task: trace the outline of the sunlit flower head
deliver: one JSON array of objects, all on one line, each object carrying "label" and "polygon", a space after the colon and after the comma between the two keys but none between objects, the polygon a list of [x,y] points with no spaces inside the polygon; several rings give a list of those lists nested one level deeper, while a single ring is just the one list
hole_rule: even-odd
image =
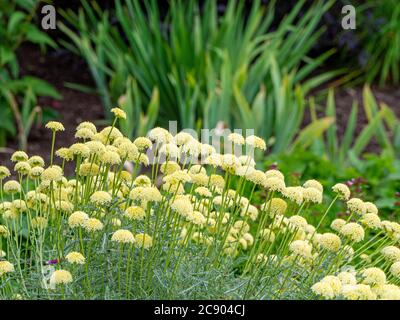
[{"label": "sunlit flower head", "polygon": [[261,206],[261,209],[266,211],[270,213],[272,216],[279,215],[283,215],[285,212],[287,208],[287,204],[283,199],[277,198],[273,198]]},{"label": "sunlit flower head", "polygon": [[376,298],[376,294],[372,291],[370,286],[365,284],[357,284],[353,285],[343,285],[341,295],[345,298],[349,300],[375,300]]},{"label": "sunlit flower head", "polygon": [[172,141],[173,140],[173,136],[165,129],[163,128],[157,127],[150,130],[147,135],[149,139],[158,143],[168,143]]},{"label": "sunlit flower head", "polygon": [[76,264],[81,265],[85,264],[86,260],[84,256],[81,253],[77,252],[71,252],[67,254],[65,258],[71,264]]},{"label": "sunlit flower head", "polygon": [[90,150],[85,144],[81,143],[76,143],[72,145],[71,145],[69,149],[73,155],[78,156],[84,157],[84,158],[89,156],[90,152]]},{"label": "sunlit flower head", "polygon": [[135,242],[135,239],[132,233],[128,230],[120,229],[113,233],[111,240],[115,242],[127,244],[127,243],[131,243],[131,244]]},{"label": "sunlit flower head", "polygon": [[4,180],[2,179],[9,177],[11,174],[8,168],[4,166],[0,166],[0,180]]},{"label": "sunlit flower head", "polygon": [[384,272],[384,271],[379,268],[375,267],[371,267],[366,269],[361,272],[363,279],[362,281],[364,284],[371,285],[371,286],[385,284],[386,282],[386,276]]},{"label": "sunlit flower head", "polygon": [[29,158],[27,154],[23,151],[17,151],[12,154],[11,159],[12,162],[27,161]]},{"label": "sunlit flower head", "polygon": [[70,161],[72,160],[74,156],[72,151],[68,148],[63,147],[63,148],[58,149],[55,153],[58,157],[66,161]]},{"label": "sunlit flower head", "polygon": [[390,273],[398,279],[400,279],[400,261],[396,261],[398,262],[393,263],[390,268]]},{"label": "sunlit flower head", "polygon": [[347,200],[350,198],[350,191],[346,184],[339,183],[337,184],[335,184],[332,188],[333,192],[337,193],[337,194],[340,199]]},{"label": "sunlit flower head", "polygon": [[309,242],[302,240],[296,240],[289,244],[289,249],[293,254],[298,255],[304,258],[308,258],[312,257],[312,246]]},{"label": "sunlit flower head", "polygon": [[151,247],[153,244],[153,240],[151,236],[147,234],[143,233],[140,233],[135,235],[135,245],[139,248],[147,249]]},{"label": "sunlit flower head", "polygon": [[297,186],[293,186],[295,187],[287,187],[282,190],[282,192],[283,196],[294,202],[298,205],[301,205],[303,201],[303,192],[304,188]]},{"label": "sunlit flower head", "polygon": [[364,202],[365,207],[366,209],[366,213],[369,214],[373,214],[378,215],[378,210],[377,206],[373,203],[369,202]]},{"label": "sunlit flower head", "polygon": [[381,249],[382,256],[383,255],[387,261],[395,262],[400,261],[400,250],[398,247],[394,246],[387,246]]},{"label": "sunlit flower head", "polygon": [[274,177],[270,177],[272,178],[267,178],[265,181],[264,186],[271,191],[276,191],[280,192],[284,190],[285,188],[285,183],[282,179]]},{"label": "sunlit flower head", "polygon": [[60,168],[57,166],[53,166],[44,170],[41,176],[42,181],[43,180],[52,181],[60,181],[62,178],[63,174],[61,168]]},{"label": "sunlit flower head", "polygon": [[378,215],[373,213],[366,213],[361,217],[360,221],[364,226],[372,229],[376,229],[380,228],[381,224],[381,221]]},{"label": "sunlit flower head", "polygon": [[254,158],[249,155],[243,155],[238,157],[239,160],[242,165],[242,166],[246,166],[255,167],[256,163],[255,164]]},{"label": "sunlit flower head", "polygon": [[17,162],[14,167],[14,171],[18,173],[23,176],[28,174],[30,172],[31,168],[30,164],[29,163],[25,161],[20,161],[22,162]]},{"label": "sunlit flower head", "polygon": [[359,242],[363,240],[365,234],[364,230],[361,225],[358,224],[353,222],[350,222],[341,227],[339,231],[344,237],[346,237],[355,242]]},{"label": "sunlit flower head", "polygon": [[72,213],[68,219],[68,223],[71,228],[79,227],[83,227],[86,220],[90,219],[89,218],[87,214],[81,211],[77,211],[73,213]]},{"label": "sunlit flower head", "polygon": [[91,122],[87,121],[83,121],[85,122],[82,122],[77,126],[76,131],[78,131],[82,129],[88,129],[92,131],[94,135],[95,134],[97,133],[97,129],[95,125]]},{"label": "sunlit flower head", "polygon": [[347,201],[347,206],[350,211],[350,212],[355,213],[362,216],[363,215],[366,213],[366,206],[364,202],[360,199],[356,198],[353,198]]},{"label": "sunlit flower head", "polygon": [[92,232],[99,231],[103,229],[103,223],[99,220],[95,218],[90,218],[86,220],[85,220],[83,224],[84,229],[88,231],[88,232]]},{"label": "sunlit flower head", "polygon": [[7,227],[3,225],[0,225],[0,237],[4,237],[5,238],[9,236],[9,232]]},{"label": "sunlit flower head", "polygon": [[104,191],[97,191],[90,196],[90,201],[95,204],[101,206],[101,205],[105,205],[111,202],[112,201],[112,197],[111,196],[108,192]]},{"label": "sunlit flower head", "polygon": [[318,238],[318,242],[321,247],[327,250],[332,252],[336,252],[340,249],[341,245],[341,241],[340,237],[335,234],[331,233],[324,233]]},{"label": "sunlit flower head", "polygon": [[130,220],[142,220],[146,217],[146,213],[144,209],[138,206],[131,206],[126,209],[124,213],[124,216]]},{"label": "sunlit flower head", "polygon": [[241,134],[235,133],[230,133],[227,138],[229,139],[227,140],[233,143],[238,145],[242,145],[245,144],[245,140],[243,136]]},{"label": "sunlit flower head", "polygon": [[246,137],[245,141],[246,143],[254,148],[256,148],[262,150],[266,150],[266,145],[265,141],[261,138],[254,135],[249,135],[251,136]]},{"label": "sunlit flower head", "polygon": [[126,119],[127,117],[125,111],[120,108],[112,108],[111,111],[114,115],[117,118]]},{"label": "sunlit flower head", "polygon": [[330,227],[335,231],[340,232],[341,228],[346,224],[346,221],[342,219],[338,218],[338,219],[333,220],[331,223]]},{"label": "sunlit flower head", "polygon": [[52,130],[53,131],[64,131],[65,129],[62,123],[55,121],[51,121],[47,123],[45,127],[48,129]]},{"label": "sunlit flower head", "polygon": [[33,156],[28,159],[28,162],[32,168],[35,167],[44,167],[45,163],[42,157],[38,156]]},{"label": "sunlit flower head", "polygon": [[343,285],[353,285],[357,284],[357,280],[354,274],[346,271],[340,272],[337,276]]},{"label": "sunlit flower head", "polygon": [[65,270],[57,270],[53,272],[50,278],[50,284],[53,285],[68,284],[72,282],[73,280],[73,278],[70,272]]},{"label": "sunlit flower head", "polygon": [[13,180],[9,180],[11,181],[7,181],[3,186],[4,191],[9,194],[13,194],[21,192],[21,186],[18,181]]},{"label": "sunlit flower head", "polygon": [[14,268],[13,263],[12,265],[9,261],[3,260],[1,261],[0,262],[0,277],[8,273],[14,272]]},{"label": "sunlit flower head", "polygon": [[177,133],[174,138],[173,141],[179,146],[183,145],[187,143],[193,139],[194,139],[192,135],[186,132],[182,131],[178,133]]},{"label": "sunlit flower head", "polygon": [[164,163],[160,166],[160,171],[166,175],[169,175],[175,172],[176,171],[180,170],[181,168],[177,162],[173,161],[169,161]]},{"label": "sunlit flower head", "polygon": [[323,191],[323,187],[321,183],[316,180],[307,180],[303,185],[304,188],[314,188],[318,190],[322,193]]},{"label": "sunlit flower head", "polygon": [[311,289],[315,294],[323,297],[326,299],[333,299],[335,296],[334,292],[332,288],[329,283],[325,282],[316,282],[311,288]]},{"label": "sunlit flower head", "polygon": [[313,187],[308,187],[303,189],[303,197],[304,201],[308,202],[317,203],[317,204],[322,203],[322,192],[319,190]]}]

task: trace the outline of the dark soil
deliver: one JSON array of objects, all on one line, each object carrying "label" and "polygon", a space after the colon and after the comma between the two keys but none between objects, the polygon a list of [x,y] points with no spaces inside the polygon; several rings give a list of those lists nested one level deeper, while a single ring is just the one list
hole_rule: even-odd
[{"label": "dark soil", "polygon": [[[344,134],[347,126],[348,118],[350,114],[353,102],[353,101],[357,101],[358,105],[358,112],[357,121],[354,138],[356,138],[368,123],[368,119],[364,110],[363,99],[363,87],[357,87],[355,88],[340,88],[335,90],[336,119],[337,123],[337,132],[340,141]],[[400,118],[400,87],[392,87],[380,88],[372,85],[371,89],[378,105],[384,103],[392,109],[398,118]],[[364,151],[369,152],[378,153],[381,149],[375,138],[372,138]],[[317,112],[319,117],[323,117],[325,114],[325,104],[326,98],[320,105],[322,106]],[[304,126],[310,123],[310,115],[307,111],[302,125]],[[392,133],[388,129],[389,137]]]}]

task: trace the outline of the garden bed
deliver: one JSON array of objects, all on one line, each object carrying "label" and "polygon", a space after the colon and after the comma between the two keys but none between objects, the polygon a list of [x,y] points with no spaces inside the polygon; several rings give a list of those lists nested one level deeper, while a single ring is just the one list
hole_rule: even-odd
[{"label": "garden bed", "polygon": [[[39,103],[43,106],[49,106],[58,112],[60,120],[66,128],[66,134],[61,134],[57,142],[58,146],[70,145],[73,140],[73,133],[77,124],[82,121],[91,121],[97,123],[104,119],[104,113],[100,98],[95,94],[83,92],[65,87],[65,82],[79,83],[88,86],[94,87],[90,74],[84,61],[65,50],[61,49],[41,54],[39,48],[31,45],[23,45],[18,53],[21,63],[21,73],[25,75],[31,75],[39,77],[53,84],[64,98],[59,101],[47,98],[41,98]],[[362,87],[339,90],[335,93],[335,99],[337,110],[337,123],[339,136],[342,136],[345,130],[348,117],[353,100],[357,99],[359,103],[359,109],[356,133],[360,132],[367,123],[366,116],[362,107]],[[44,126],[34,126],[29,136],[28,153],[32,155],[37,154],[43,156],[48,163],[48,151],[51,141],[51,137],[44,128]],[[373,92],[378,102],[382,102],[390,106],[397,116],[400,116],[400,88],[393,87],[381,88],[372,87]],[[0,161],[6,165],[10,165],[9,158],[11,153],[19,148],[16,139],[9,141],[6,149],[0,155]],[[371,152],[379,151],[380,147],[373,138],[367,149]],[[307,114],[302,126],[308,125],[310,118]]]}]

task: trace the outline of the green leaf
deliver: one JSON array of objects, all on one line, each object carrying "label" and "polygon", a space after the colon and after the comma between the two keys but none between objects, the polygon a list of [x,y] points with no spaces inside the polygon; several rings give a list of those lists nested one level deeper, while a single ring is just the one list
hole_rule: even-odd
[{"label": "green leaf", "polygon": [[310,146],[313,141],[321,136],[334,122],[334,118],[330,117],[326,117],[317,120],[313,122],[301,131],[296,139],[293,144],[292,149],[298,148],[305,149]]}]

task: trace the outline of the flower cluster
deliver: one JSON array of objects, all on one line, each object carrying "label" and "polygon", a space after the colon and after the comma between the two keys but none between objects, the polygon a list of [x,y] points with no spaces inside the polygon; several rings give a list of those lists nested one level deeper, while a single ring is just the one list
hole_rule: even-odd
[{"label": "flower cluster", "polygon": [[[83,122],[76,129],[77,143],[54,151],[54,139],[64,128],[61,123],[51,122],[46,126],[53,135],[50,164],[46,166],[42,158],[17,151],[10,157],[15,164],[13,178],[8,168],[0,165],[0,278],[10,278],[0,295],[5,298],[14,296],[17,290],[22,297],[60,297],[108,298],[110,292],[116,292],[116,298],[148,297],[155,292],[154,285],[162,274],[171,288],[181,283],[179,277],[191,271],[184,265],[198,260],[196,267],[203,273],[229,266],[231,273],[248,283],[235,297],[258,299],[320,297],[328,299],[400,299],[400,250],[397,246],[400,238],[400,225],[392,221],[381,221],[375,204],[352,197],[346,184],[336,184],[331,191],[335,196],[333,202],[320,215],[316,226],[308,221],[308,210],[321,210],[325,190],[317,180],[309,180],[298,186],[288,186],[282,173],[277,170],[257,170],[255,160],[249,155],[220,154],[210,145],[201,143],[184,131],[174,135],[163,128],[154,128],[144,137],[139,137],[132,141],[122,135],[115,124],[127,117],[122,109],[114,108],[115,121],[113,125],[99,131],[93,123]],[[227,137],[232,144],[265,150],[267,145],[261,138],[254,136],[244,137],[236,133]],[[329,221],[330,211],[336,201],[347,207],[348,218]],[[67,178],[63,172],[67,161],[75,164],[75,175]],[[152,150],[156,161],[150,165],[147,150]],[[326,225],[333,229],[325,233]],[[125,166],[129,161],[134,166]]]}]

